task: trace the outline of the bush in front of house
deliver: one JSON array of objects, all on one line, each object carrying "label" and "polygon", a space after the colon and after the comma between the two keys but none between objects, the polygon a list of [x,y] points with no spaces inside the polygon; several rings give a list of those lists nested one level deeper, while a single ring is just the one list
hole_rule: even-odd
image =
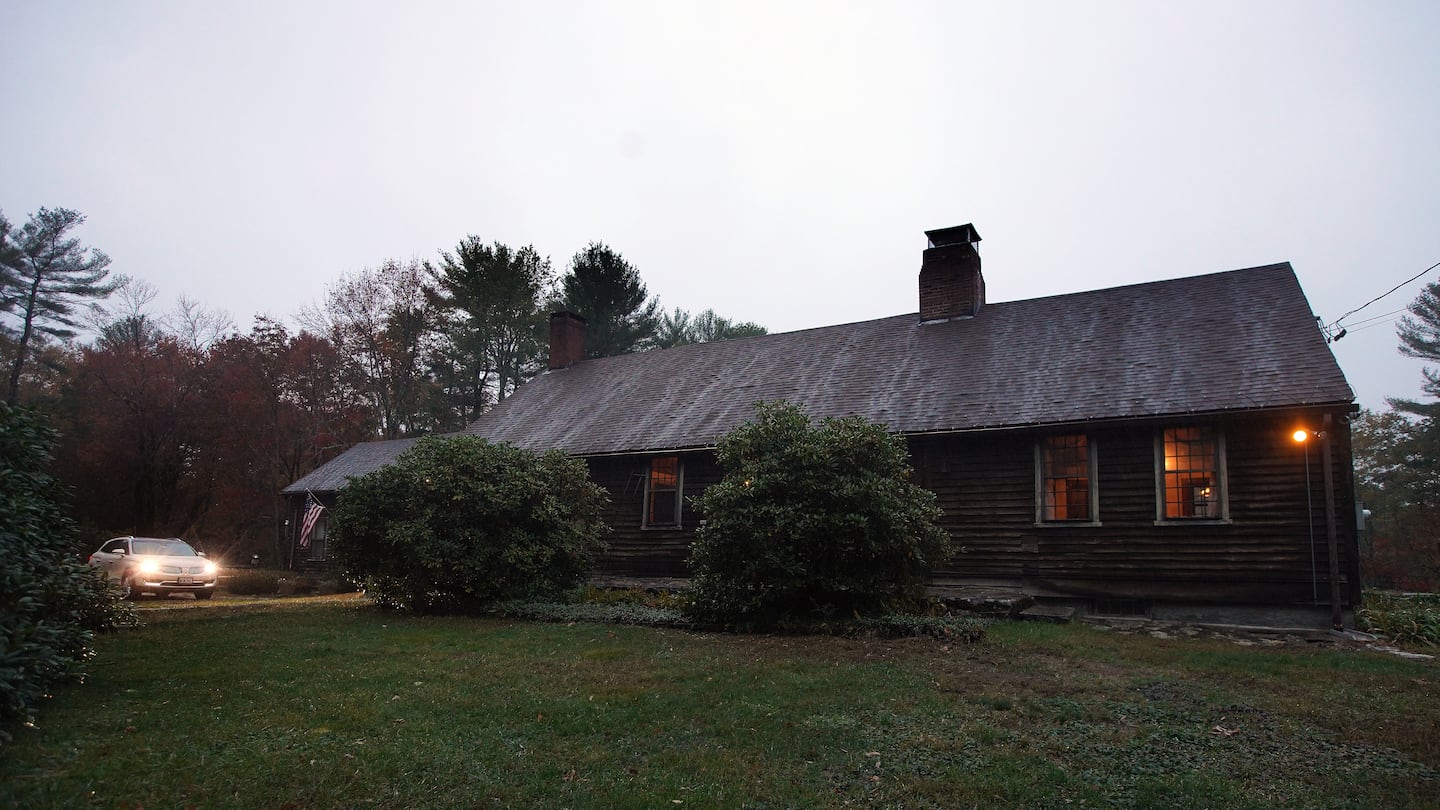
[{"label": "bush in front of house", "polygon": [[757,628],[800,626],[815,618],[879,614],[911,604],[922,596],[930,568],[950,554],[950,537],[938,524],[941,514],[932,493],[913,483],[904,440],[861,418],[826,419],[813,423],[797,405],[780,402],[757,405],[757,418],[721,438],[717,449],[725,477],[697,500],[705,520],[692,547],[692,614],[702,621]]},{"label": "bush in front of house", "polygon": [[1364,595],[1362,608],[1358,611],[1357,620],[1361,628],[1385,637],[1398,644],[1420,647],[1440,648],[1440,594],[1409,594],[1368,591]]},{"label": "bush in front of house", "polygon": [[590,480],[584,463],[557,451],[541,454],[468,436],[423,438],[391,465],[348,482],[333,511],[331,527],[335,553],[348,579],[360,583],[379,604],[416,612],[478,610],[497,601],[559,593],[579,585],[604,547],[601,513],[605,492]]},{"label": "bush in front of house", "polygon": [[[59,505],[65,494],[59,484],[45,472],[55,436],[37,413],[0,402],[0,724],[30,720],[41,698],[54,683],[83,675],[83,665],[93,654],[93,633],[136,623],[134,613],[100,575],[72,554],[73,523]],[[10,739],[8,732],[0,725],[0,744]]]},{"label": "bush in front of house", "polygon": [[253,568],[235,568],[226,570],[222,579],[224,590],[231,594],[248,596],[261,595],[272,595],[278,593],[280,580],[288,575],[288,572],[272,569]]}]

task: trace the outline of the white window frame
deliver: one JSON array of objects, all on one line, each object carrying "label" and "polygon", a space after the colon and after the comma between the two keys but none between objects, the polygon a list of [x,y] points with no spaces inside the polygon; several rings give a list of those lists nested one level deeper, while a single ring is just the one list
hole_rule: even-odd
[{"label": "white window frame", "polygon": [[[642,500],[641,529],[678,529],[683,527],[684,462],[678,454],[671,456],[657,456],[650,459],[646,464],[644,494]],[[666,489],[653,489],[654,466],[656,462],[665,459],[674,459],[676,466],[676,483],[673,491],[675,500],[674,507],[675,520],[671,523],[651,523],[650,518],[652,510],[652,498],[670,491]]]},{"label": "white window frame", "polygon": [[[1035,496],[1035,525],[1040,526],[1080,527],[1100,525],[1097,450],[1094,436],[1084,432],[1070,432],[1045,435],[1038,438],[1034,444]],[[1049,440],[1064,436],[1081,436],[1085,438],[1087,455],[1088,519],[1046,519],[1046,494],[1045,443]]]},{"label": "white window frame", "polygon": [[[1156,525],[1221,525],[1230,523],[1230,499],[1228,491],[1227,449],[1225,432],[1219,426],[1208,424],[1183,424],[1162,426],[1155,435],[1155,465]],[[1171,517],[1167,515],[1167,495],[1166,478],[1167,472],[1165,450],[1165,435],[1168,430],[1197,428],[1203,431],[1208,431],[1215,443],[1215,481],[1212,485],[1217,489],[1219,516]]]}]

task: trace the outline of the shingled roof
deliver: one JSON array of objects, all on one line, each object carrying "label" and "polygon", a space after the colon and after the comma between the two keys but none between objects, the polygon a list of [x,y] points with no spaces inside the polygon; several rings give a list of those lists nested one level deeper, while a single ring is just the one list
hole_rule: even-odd
[{"label": "shingled roof", "polygon": [[[756,401],[788,400],[802,405],[812,417],[860,415],[902,433],[966,431],[1288,407],[1351,403],[1354,396],[1322,335],[1289,263],[1080,293],[984,305],[976,317],[921,324],[918,314],[584,361],[542,374],[467,427],[464,433],[535,450],[556,449],[582,456],[709,447],[723,434],[753,417]],[[416,438],[360,444],[282,490],[287,494],[338,491],[348,479],[387,465],[416,442]]]},{"label": "shingled roof", "polygon": [[415,444],[417,437],[395,440],[369,442],[358,444],[283,489],[281,494],[303,494],[307,492],[335,492],[344,487],[348,478],[363,475],[390,464],[395,458]]},{"label": "shingled roof", "polygon": [[1289,263],[1102,290],[984,305],[977,316],[923,324],[916,313],[856,323],[583,361],[535,378],[463,432],[535,450],[557,448],[576,456],[706,447],[754,415],[754,402],[785,399],[802,405],[812,417],[860,415],[902,433],[962,431],[1351,402],[1354,397],[1322,335]]}]

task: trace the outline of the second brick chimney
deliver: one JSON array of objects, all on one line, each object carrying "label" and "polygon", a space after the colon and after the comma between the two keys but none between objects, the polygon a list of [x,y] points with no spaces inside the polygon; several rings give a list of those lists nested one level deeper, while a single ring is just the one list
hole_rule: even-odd
[{"label": "second brick chimney", "polygon": [[919,277],[920,321],[925,322],[977,316],[985,301],[985,288],[977,246],[980,238],[972,223],[960,226],[927,231],[927,248],[923,253],[922,266]]},{"label": "second brick chimney", "polygon": [[587,330],[587,321],[577,313],[565,311],[551,313],[550,320],[548,368],[552,370],[565,368],[585,358],[585,338]]}]

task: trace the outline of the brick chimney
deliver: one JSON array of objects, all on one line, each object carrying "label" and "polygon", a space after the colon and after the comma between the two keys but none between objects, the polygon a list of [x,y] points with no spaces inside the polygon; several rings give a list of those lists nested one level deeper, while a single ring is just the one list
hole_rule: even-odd
[{"label": "brick chimney", "polygon": [[552,370],[565,368],[583,359],[585,355],[585,339],[587,328],[587,321],[580,315],[568,310],[551,313],[550,322],[549,355],[548,368]]},{"label": "brick chimney", "polygon": [[928,240],[927,248],[923,253],[922,266],[919,277],[920,318],[922,322],[940,321],[977,315],[985,301],[985,290],[977,244],[981,239],[972,224],[958,226],[925,232]]}]

